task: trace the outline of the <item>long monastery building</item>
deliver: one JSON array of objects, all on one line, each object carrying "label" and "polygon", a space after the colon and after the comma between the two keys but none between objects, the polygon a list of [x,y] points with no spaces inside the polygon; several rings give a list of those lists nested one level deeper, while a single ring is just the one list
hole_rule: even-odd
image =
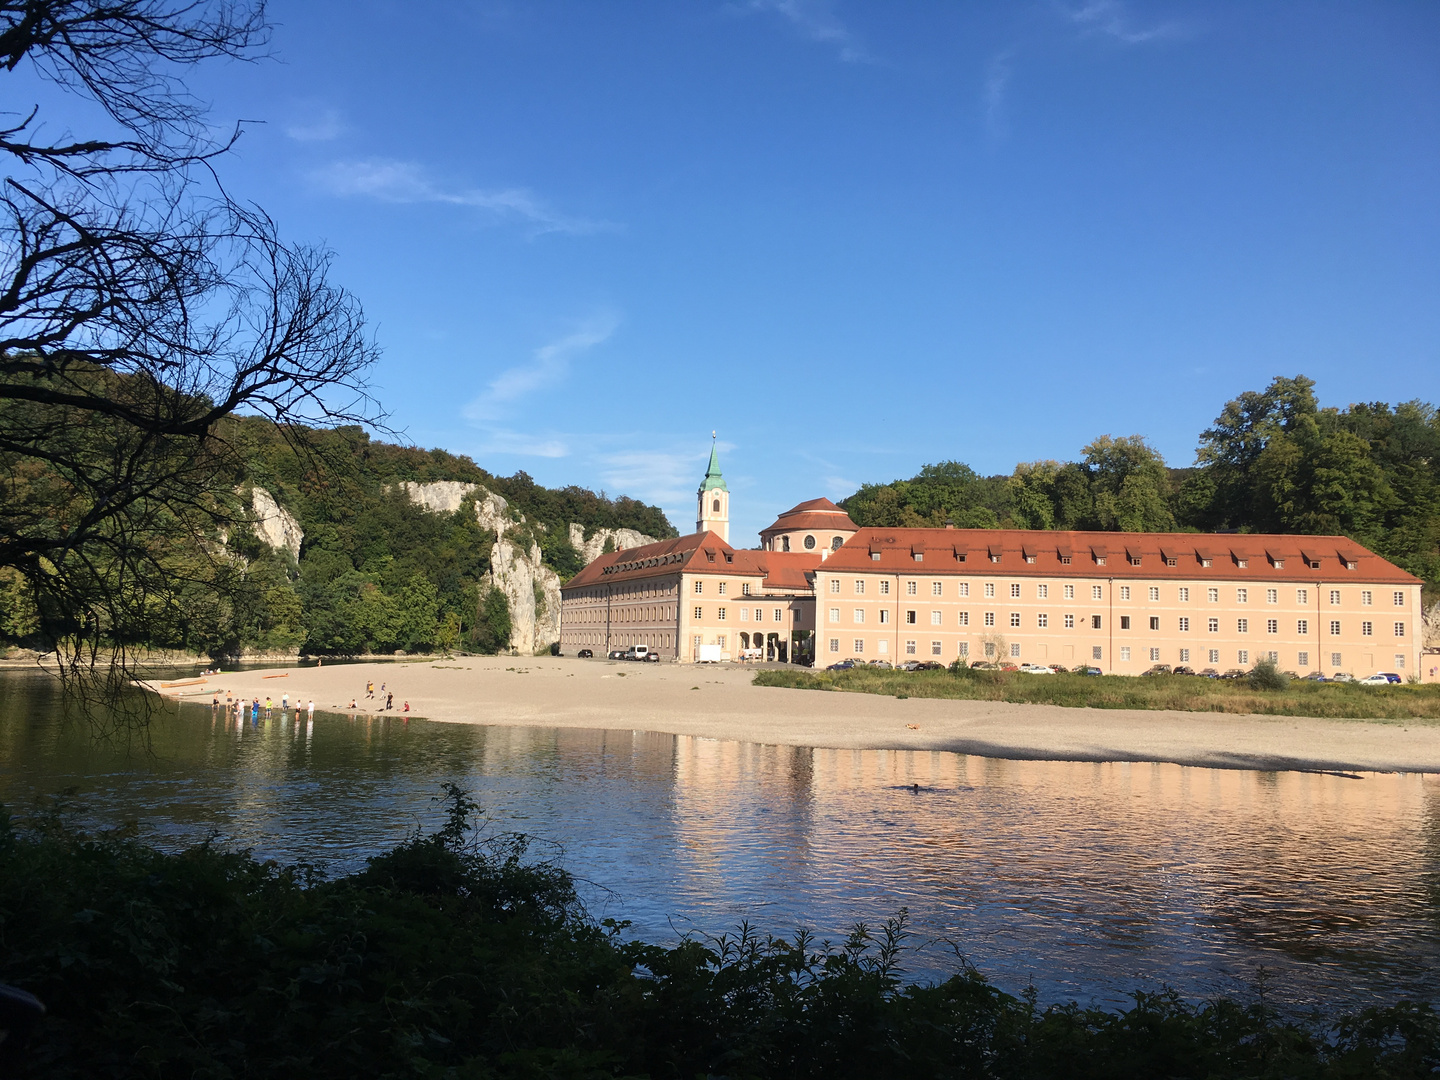
[{"label": "long monastery building", "polygon": [[746,657],[824,665],[838,660],[1008,660],[1021,663],[1090,664],[1108,673],[1137,675],[1157,664],[1246,669],[1265,657],[1292,671],[1421,673],[1421,580],[1343,536],[1082,532],[933,528],[858,528],[838,506],[823,498],[801,503],[762,532],[760,549],[737,549],[728,542],[728,495],[714,450],[699,493],[695,534],[600,556],[562,587],[562,651],[608,650],[644,643],[670,661]]}]

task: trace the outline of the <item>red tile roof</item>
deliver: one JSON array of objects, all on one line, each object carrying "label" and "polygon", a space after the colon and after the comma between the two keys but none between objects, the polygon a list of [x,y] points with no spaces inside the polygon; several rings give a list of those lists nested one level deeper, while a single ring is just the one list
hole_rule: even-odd
[{"label": "red tile roof", "polygon": [[864,528],[831,555],[824,567],[828,571],[874,571],[955,574],[1000,573],[1020,575],[1194,579],[1208,577],[1232,581],[1247,578],[1335,583],[1347,581],[1420,585],[1419,579],[1344,536],[1252,534],[1124,533],[960,529]]},{"label": "red tile roof", "polygon": [[760,533],[762,539],[771,533],[805,529],[836,529],[853,531],[858,528],[844,511],[828,499],[820,498],[802,502],[779,516],[775,522]]},{"label": "red tile roof", "polygon": [[561,591],[611,582],[629,581],[684,572],[763,578],[763,587],[783,589],[810,589],[805,573],[814,570],[822,560],[819,553],[786,553],[735,549],[714,533],[709,531],[601,555],[563,585]]}]

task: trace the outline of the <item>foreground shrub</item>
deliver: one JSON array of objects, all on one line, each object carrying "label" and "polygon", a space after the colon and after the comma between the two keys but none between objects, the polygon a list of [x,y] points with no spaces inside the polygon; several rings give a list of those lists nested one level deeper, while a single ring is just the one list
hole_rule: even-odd
[{"label": "foreground shrub", "polygon": [[529,858],[523,837],[484,837],[469,827],[474,805],[452,788],[448,825],[432,836],[417,835],[354,875],[332,881],[205,845],[167,855],[122,834],[87,835],[51,815],[17,833],[0,817],[0,979],[38,993],[51,1010],[15,1075],[54,1077],[698,1077],[1348,1077],[1422,1077],[1440,1068],[1440,1025],[1428,1006],[1405,1003],[1326,1021],[1288,1021],[1260,1003],[1187,1003],[1173,993],[1137,995],[1133,1008],[1114,1013],[1073,1004],[1047,1007],[1002,993],[968,967],[937,986],[906,986],[900,968],[906,936],[903,915],[874,932],[862,926],[833,948],[803,933],[785,941],[750,931],[668,947],[621,941],[617,924],[594,925],[578,906],[571,878],[559,867]]}]

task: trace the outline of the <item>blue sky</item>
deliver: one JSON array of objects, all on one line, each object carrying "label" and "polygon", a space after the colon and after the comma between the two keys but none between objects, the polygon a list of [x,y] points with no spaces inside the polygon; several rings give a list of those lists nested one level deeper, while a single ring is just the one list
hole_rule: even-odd
[{"label": "blue sky", "polygon": [[812,0],[657,3],[272,2],[274,60],[210,68],[195,88],[213,101],[216,121],[255,120],[222,173],[233,191],[268,208],[289,238],[333,247],[336,278],[361,297],[385,354],[375,377],[394,422],[416,443],[468,454],[498,474],[523,469],[545,484],[577,483],[657,502],[688,532],[713,428],[733,495],[732,538],[742,543],[794,502],[912,474],[924,463],[949,458],[1007,474],[1018,460],[1073,458],[1097,434],[1145,434],[1173,465],[1191,464],[1197,434],[1231,397],[1281,374],[1310,374],[1325,401],[1440,399],[1440,11],[1435,3],[870,3]]}]

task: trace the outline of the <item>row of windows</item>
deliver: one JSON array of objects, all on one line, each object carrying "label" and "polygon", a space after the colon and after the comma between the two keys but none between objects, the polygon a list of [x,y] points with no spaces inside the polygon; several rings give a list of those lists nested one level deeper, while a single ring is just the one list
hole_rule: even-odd
[{"label": "row of windows", "polygon": [[[987,659],[995,659],[997,648],[1006,649],[1006,643],[981,642],[983,654]],[[1295,653],[1297,668],[1310,668],[1312,653],[1306,649]],[[1203,650],[1205,657],[1203,662],[1214,665],[1222,663],[1222,649]],[[1267,659],[1278,664],[1282,661],[1279,651],[1258,651],[1253,654],[1256,660]],[[903,645],[904,655],[917,656],[923,643],[908,639]],[[866,652],[866,638],[855,638],[851,642],[854,656],[863,656]],[[1187,648],[1178,649],[1177,663],[1184,665],[1202,661],[1192,661],[1192,650]],[[1236,662],[1241,665],[1251,664],[1252,650],[1240,649],[1235,652]],[[971,655],[970,642],[961,640],[957,645],[956,656],[966,658]],[[929,655],[939,657],[943,655],[943,641],[931,640],[929,644]],[[1022,657],[1022,643],[1008,643],[1008,656],[1014,660]],[[1148,661],[1158,663],[1165,659],[1161,648],[1148,648]],[[1343,653],[1333,651],[1329,656],[1331,668],[1343,668]],[[1131,646],[1120,646],[1119,661],[1131,663],[1133,651]],[[889,650],[889,641],[882,638],[875,642],[876,654],[887,655]],[[841,639],[833,637],[828,640],[828,652],[838,654],[841,650]],[[1092,646],[1091,661],[1102,661],[1104,657],[1104,646]],[[1393,661],[1397,669],[1405,668],[1405,654],[1394,654]]]},{"label": "row of windows", "polygon": [[[1297,588],[1295,592],[1295,603],[1302,606],[1309,605],[1309,588]],[[945,596],[944,581],[931,581],[929,585],[931,597]],[[1249,604],[1250,587],[1236,587],[1235,602]],[[1280,589],[1267,587],[1264,591],[1266,604],[1278,604]],[[866,595],[867,579],[857,578],[852,581],[854,595]],[[1220,603],[1221,588],[1209,587],[1205,590],[1207,602]],[[914,580],[905,582],[905,596],[919,596],[920,583]],[[1132,586],[1122,585],[1117,588],[1119,601],[1132,600]],[[1049,598],[1049,583],[1037,583],[1035,597],[1042,600]],[[962,598],[970,597],[970,581],[957,582],[957,595]],[[1022,583],[1008,583],[1009,596],[1014,599],[1022,598]],[[1191,589],[1186,585],[1177,588],[1178,602],[1189,603]],[[983,596],[990,599],[996,596],[997,583],[987,582],[983,584]],[[1361,604],[1369,607],[1374,601],[1373,590],[1360,590]],[[1089,586],[1091,599],[1103,601],[1103,586],[1097,584]],[[1064,599],[1075,599],[1077,586],[1065,583],[1062,587]],[[1160,586],[1148,586],[1147,597],[1152,602],[1160,601]],[[1397,590],[1392,593],[1393,606],[1405,606],[1405,592]],[[842,579],[833,577],[830,581],[830,594],[839,594],[842,589]],[[1329,590],[1329,602],[1333,605],[1341,604],[1341,589]],[[881,580],[877,583],[879,595],[890,595],[890,581]]]},{"label": "row of windows", "polygon": [[[723,581],[715,582],[717,595],[726,596],[729,582]],[[694,580],[693,589],[695,595],[703,595],[705,582],[700,579]],[[748,582],[741,582],[741,596],[751,596],[752,583]]]},{"label": "row of windows", "polygon": [[[868,612],[863,607],[852,610],[852,622],[858,625],[866,622]],[[1307,636],[1310,632],[1309,619],[1300,619],[1295,622],[1297,636]],[[930,610],[929,615],[930,626],[944,625],[944,613],[940,610]],[[1265,632],[1277,635],[1280,631],[1280,619],[1266,619]],[[1177,618],[1177,629],[1181,632],[1190,632],[1192,620],[1186,615]],[[1008,616],[1009,627],[1022,628],[1022,613],[1012,611]],[[907,609],[904,613],[904,622],[909,625],[918,624],[919,611]],[[1050,626],[1048,613],[1036,613],[1036,628],[1046,629]],[[1208,633],[1220,633],[1220,618],[1211,617],[1206,620]],[[1406,622],[1394,622],[1393,627],[1394,637],[1401,638],[1406,637]],[[1103,616],[1093,614],[1090,618],[1090,630],[1103,630]],[[970,625],[970,611],[959,611],[957,615],[957,625],[964,627]],[[1236,632],[1249,633],[1249,618],[1241,617],[1236,620]],[[1361,636],[1374,636],[1374,626],[1372,621],[1361,621]],[[1155,632],[1161,630],[1161,616],[1149,616],[1148,629]],[[1132,616],[1122,615],[1119,619],[1119,630],[1132,630]],[[984,612],[983,625],[989,628],[997,625],[995,612]],[[830,623],[841,623],[841,609],[833,606],[828,612]],[[1064,629],[1075,629],[1076,617],[1071,613],[1062,616]],[[1332,637],[1341,635],[1341,620],[1331,620],[1329,626]],[[890,620],[890,611],[880,608],[879,623],[888,624]]]},{"label": "row of windows", "polygon": [[[752,609],[747,607],[737,608],[739,621],[750,621]],[[784,608],[773,608],[773,621],[778,623],[784,621]],[[693,618],[698,621],[704,621],[704,608],[698,605],[693,608]],[[721,606],[716,609],[717,621],[727,621],[727,607]],[[757,607],[753,609],[755,622],[764,622],[764,608]]]}]

